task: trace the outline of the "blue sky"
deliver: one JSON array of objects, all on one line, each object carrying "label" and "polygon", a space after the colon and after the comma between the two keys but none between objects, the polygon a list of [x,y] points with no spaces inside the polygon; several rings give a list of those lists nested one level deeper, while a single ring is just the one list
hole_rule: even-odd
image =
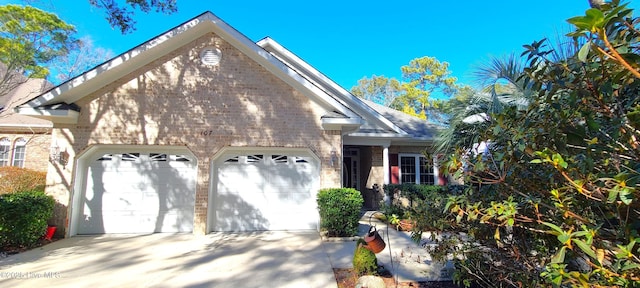
[{"label": "blue sky", "polygon": [[[42,0],[34,5],[57,14],[65,21],[76,26],[80,36],[91,36],[95,46],[110,49],[117,55],[178,25],[206,11],[212,12],[252,40],[257,41],[267,36],[271,37],[345,88],[350,90],[363,76],[379,75],[400,78],[400,67],[408,64],[411,59],[429,56],[450,64],[450,70],[462,83],[473,84],[469,73],[474,67],[493,56],[500,56],[515,52],[519,55],[522,51],[522,45],[546,37],[551,37],[567,31],[566,19],[583,14],[588,7],[588,0],[488,1],[350,1],[346,0],[304,1],[178,1],[179,12],[171,15],[137,13],[137,30],[131,34],[123,35],[109,26],[103,15],[103,11],[91,7],[86,0]],[[630,6],[637,10],[638,2],[631,1]],[[20,2],[0,0],[1,4]]]}]

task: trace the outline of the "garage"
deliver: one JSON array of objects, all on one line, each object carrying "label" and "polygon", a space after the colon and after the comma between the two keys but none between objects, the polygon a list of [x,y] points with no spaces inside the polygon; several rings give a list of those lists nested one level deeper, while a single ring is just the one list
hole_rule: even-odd
[{"label": "garage", "polygon": [[85,157],[83,197],[74,200],[78,205],[77,234],[128,233],[181,232],[191,232],[193,228],[196,179],[196,162],[193,156],[158,149],[149,151],[97,152]]},{"label": "garage", "polygon": [[318,226],[318,215],[316,197],[319,185],[319,160],[308,150],[287,149],[277,150],[232,150],[221,153],[213,163],[213,181],[209,211],[210,231],[251,231],[274,230],[316,230]]}]

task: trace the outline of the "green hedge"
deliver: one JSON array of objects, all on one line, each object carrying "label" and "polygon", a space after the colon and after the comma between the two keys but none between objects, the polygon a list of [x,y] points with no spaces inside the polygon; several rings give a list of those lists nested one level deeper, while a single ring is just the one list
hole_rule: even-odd
[{"label": "green hedge", "polygon": [[47,222],[52,216],[55,202],[53,198],[42,191],[27,191],[0,195],[0,247],[29,247],[34,246],[45,233],[47,226]]},{"label": "green hedge", "polygon": [[328,236],[339,237],[347,237],[357,235],[359,222],[360,218],[360,214],[364,201],[360,192],[352,188],[328,188],[319,191],[317,200],[321,221],[321,228],[328,232]]},{"label": "green hedge", "polygon": [[356,245],[356,248],[354,252],[354,256],[352,260],[353,267],[358,276],[369,275],[378,275],[378,270],[377,259],[374,253],[362,245],[366,245],[363,239],[359,239]]}]

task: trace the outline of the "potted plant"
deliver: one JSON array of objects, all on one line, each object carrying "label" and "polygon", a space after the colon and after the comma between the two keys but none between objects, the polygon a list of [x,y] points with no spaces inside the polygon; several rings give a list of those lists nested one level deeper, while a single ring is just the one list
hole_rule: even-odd
[{"label": "potted plant", "polygon": [[394,226],[395,229],[399,231],[411,231],[413,228],[415,221],[411,220],[408,216],[405,215],[405,217],[401,218],[396,214],[392,214],[388,219],[389,219],[389,223]]}]

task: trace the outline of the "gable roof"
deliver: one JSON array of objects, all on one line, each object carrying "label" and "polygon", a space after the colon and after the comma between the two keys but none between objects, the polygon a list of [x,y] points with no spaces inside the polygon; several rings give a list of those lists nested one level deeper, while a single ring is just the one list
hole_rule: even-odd
[{"label": "gable roof", "polygon": [[76,77],[69,80],[21,104],[16,109],[19,113],[49,120],[59,123],[76,123],[80,111],[74,102],[92,93],[125,75],[155,60],[208,33],[214,33],[256,62],[283,81],[325,108],[327,112],[321,119],[324,129],[341,129],[347,136],[360,137],[374,137],[398,140],[431,141],[434,135],[426,126],[418,124],[415,119],[408,120],[409,115],[396,111],[389,111],[368,103],[352,94],[288,50],[270,38],[265,38],[255,43],[210,12],[206,12],[155,37],[117,56]]},{"label": "gable roof", "polygon": [[[411,135],[416,139],[432,140],[437,136],[438,130],[442,129],[443,127],[429,122],[426,120],[413,116],[397,110],[381,105],[371,101],[362,99],[362,101],[375,110],[381,115],[399,126],[402,130]],[[375,133],[375,131],[366,130],[363,126],[357,133]]]},{"label": "gable roof", "polygon": [[397,141],[426,142],[431,142],[436,136],[439,126],[432,124],[427,121],[387,107],[359,98],[355,96],[287,49],[272,39],[268,37],[257,42],[257,44],[274,55],[302,75],[337,99],[338,101],[363,117],[365,122],[357,129],[348,133],[345,138],[352,137],[377,138]]},{"label": "gable roof", "polygon": [[360,116],[341,103],[268,52],[210,12],[206,12],[178,26],[163,33],[156,37],[113,58],[78,76],[67,81],[32,99],[23,103],[16,110],[21,114],[47,119],[59,123],[76,123],[79,113],[73,107],[73,103],[131,72],[155,60],[208,33],[214,33],[256,62],[283,81],[325,108],[329,112],[343,116],[338,118],[328,117],[322,121],[326,127],[335,126],[350,129],[357,127],[363,122]]},{"label": "gable roof", "polygon": [[[50,83],[44,79],[28,78],[19,74],[7,71],[6,66],[0,62],[0,73],[7,79],[5,83],[4,87],[9,90],[4,93],[0,93],[0,133],[4,132],[21,130],[47,129],[52,127],[52,122],[18,114],[13,109],[16,105],[36,96],[40,94],[47,89],[51,87]],[[11,76],[4,73],[13,73]]]}]

